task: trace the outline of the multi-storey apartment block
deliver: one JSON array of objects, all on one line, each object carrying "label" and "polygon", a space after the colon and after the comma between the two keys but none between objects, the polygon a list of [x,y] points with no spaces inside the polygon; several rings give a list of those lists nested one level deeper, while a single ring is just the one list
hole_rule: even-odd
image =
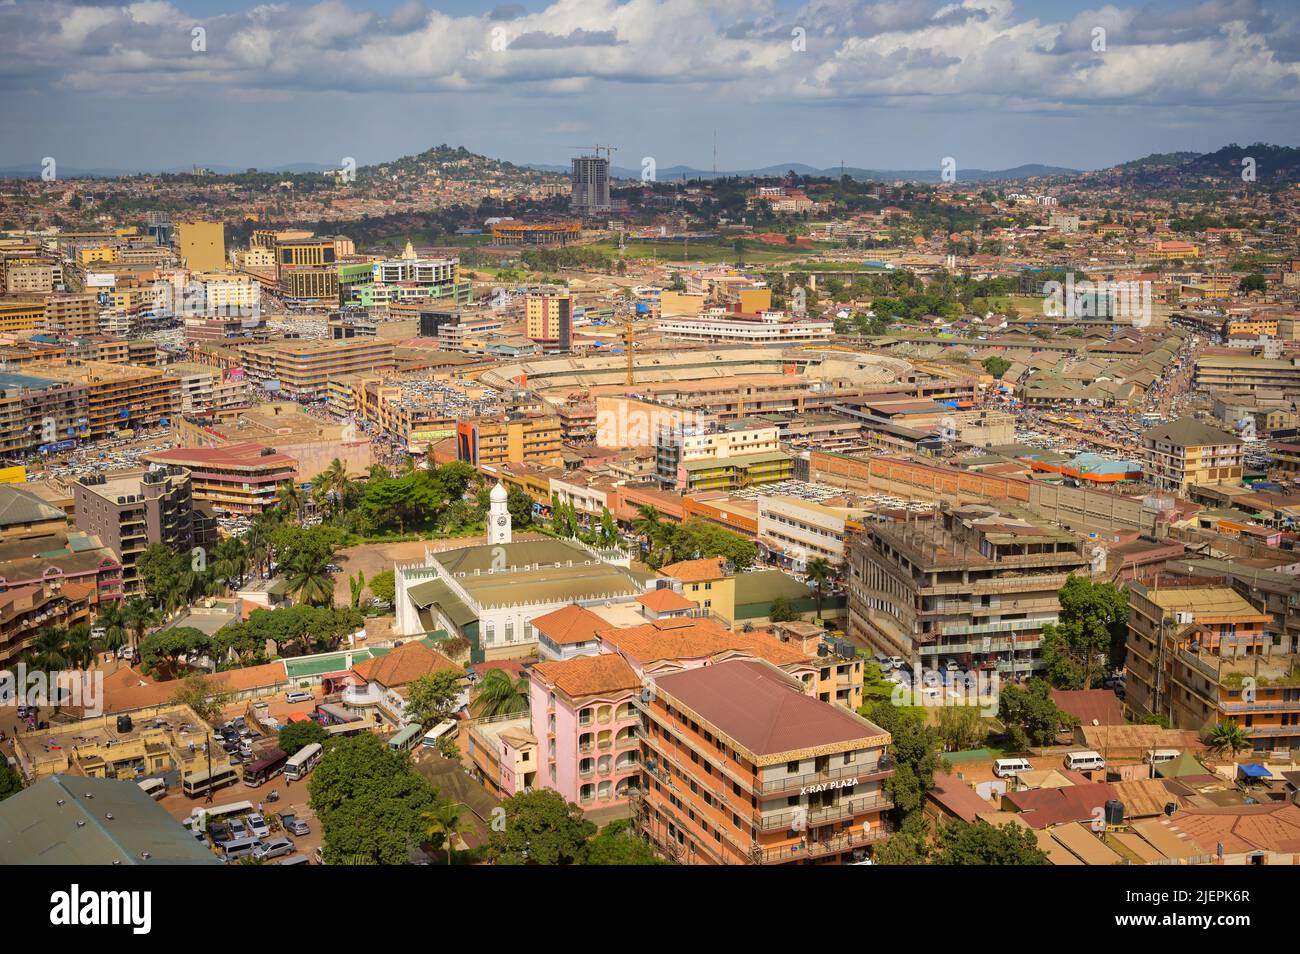
[{"label": "multi-storey apartment block", "polygon": [[986,505],[968,505],[897,521],[866,524],[863,533],[851,539],[848,558],[849,636],[882,653],[920,661],[926,669],[951,661],[966,670],[994,668],[1016,679],[1031,675],[1043,668],[1041,650],[1043,625],[1057,621],[1059,610],[1057,592],[1071,573],[1089,571],[1089,556],[1081,539],[1020,510],[1004,513]]}]

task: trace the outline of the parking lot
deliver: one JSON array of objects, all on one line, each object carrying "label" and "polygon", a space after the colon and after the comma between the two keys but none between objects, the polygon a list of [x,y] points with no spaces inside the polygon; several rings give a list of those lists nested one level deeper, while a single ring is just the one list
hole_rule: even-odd
[{"label": "parking lot", "polygon": [[[179,822],[186,822],[197,808],[211,809],[240,802],[250,802],[253,810],[239,813],[236,817],[243,818],[250,814],[260,814],[268,824],[268,835],[260,839],[264,841],[287,836],[294,844],[288,855],[303,854],[316,863],[315,853],[323,844],[319,822],[310,806],[308,785],[311,776],[295,782],[280,772],[258,786],[251,786],[242,781],[244,764],[276,746],[276,738],[259,733],[254,724],[246,722],[251,753],[238,768],[242,780],[214,792],[211,802],[204,798],[191,799],[176,791],[169,792],[159,803]],[[279,820],[287,814],[307,823],[309,831],[303,834],[295,834],[285,831]],[[293,705],[286,702],[282,694],[275,698],[273,714],[283,721],[289,712],[302,709],[304,704]],[[242,713],[242,707],[233,707],[226,712],[227,721]],[[275,863],[283,859],[277,858],[266,862]],[[214,854],[219,846],[213,845]]]}]

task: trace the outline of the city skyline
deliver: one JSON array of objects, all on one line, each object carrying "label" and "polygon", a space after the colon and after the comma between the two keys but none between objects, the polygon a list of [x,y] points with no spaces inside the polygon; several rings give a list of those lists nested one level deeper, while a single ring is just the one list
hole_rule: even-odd
[{"label": "city skyline", "polygon": [[647,155],[660,164],[713,168],[727,170],[782,163],[896,169],[932,168],[951,155],[960,167],[1003,169],[1031,162],[1089,170],[1167,150],[1213,151],[1228,142],[1297,144],[1296,101],[1300,96],[1300,38],[1280,4],[1249,0],[1109,6],[970,0],[960,4],[650,0],[513,4],[320,2],[230,9],[231,4],[148,2],[126,5],[0,3],[0,51],[9,65],[0,80],[10,93],[0,115],[11,133],[0,147],[0,167],[29,165],[51,155],[67,168],[163,169],[199,165],[270,168],[298,163],[379,162],[448,141],[514,163],[567,164],[576,142],[618,142],[615,164],[634,167]]}]

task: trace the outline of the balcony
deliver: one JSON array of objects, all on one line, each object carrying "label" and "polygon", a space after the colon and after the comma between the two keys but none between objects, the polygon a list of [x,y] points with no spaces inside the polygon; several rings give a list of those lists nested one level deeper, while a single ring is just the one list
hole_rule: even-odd
[{"label": "balcony", "polygon": [[807,829],[826,824],[843,821],[865,813],[885,810],[893,807],[892,800],[882,794],[862,797],[850,797],[837,804],[811,809],[793,807],[762,814],[759,820],[759,829],[766,832],[788,830],[796,826]]},{"label": "balcony", "polygon": [[819,858],[883,841],[890,835],[891,829],[882,823],[873,825],[869,832],[856,829],[839,833],[831,837],[812,842],[804,841],[799,844],[765,849],[755,846],[751,853],[751,859],[761,864],[779,864]]},{"label": "balcony", "polygon": [[341,694],[341,700],[344,705],[357,706],[369,706],[378,705],[382,699],[382,693],[371,689],[369,686],[361,687],[354,687],[350,686],[344,688]]}]

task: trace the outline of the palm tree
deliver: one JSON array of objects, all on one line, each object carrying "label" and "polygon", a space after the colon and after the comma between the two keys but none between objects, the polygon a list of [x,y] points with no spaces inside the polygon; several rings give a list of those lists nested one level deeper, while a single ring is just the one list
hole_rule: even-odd
[{"label": "palm tree", "polygon": [[288,592],[302,601],[315,605],[333,605],[334,582],[327,567],[328,559],[307,553],[294,554],[288,563],[282,567],[288,587]]},{"label": "palm tree", "polygon": [[807,562],[805,579],[815,587],[816,608],[818,620],[822,617],[822,608],[825,585],[835,577],[835,569],[829,561],[821,557],[817,557]]},{"label": "palm tree", "polygon": [[270,529],[266,521],[260,517],[253,520],[242,539],[250,564],[258,569],[260,575],[265,564],[267,577],[270,573],[271,548],[270,543]]},{"label": "palm tree", "polygon": [[1207,744],[1217,753],[1235,755],[1240,751],[1244,751],[1253,748],[1250,737],[1241,726],[1231,723],[1220,723],[1215,726],[1206,739]]},{"label": "palm tree", "polygon": [[332,515],[341,506],[348,490],[350,485],[346,467],[339,458],[334,458],[326,469],[317,477],[315,486],[319,486],[331,500],[330,507]]},{"label": "palm tree", "polygon": [[300,523],[302,518],[303,499],[295,481],[291,479],[282,482],[277,486],[278,506],[286,513],[291,513],[295,514]]},{"label": "palm tree", "polygon": [[528,681],[522,677],[514,681],[501,669],[490,669],[479,682],[474,696],[473,705],[477,717],[482,718],[516,714],[525,711],[528,707]]},{"label": "palm tree", "polygon": [[48,626],[40,628],[36,639],[29,648],[28,664],[31,668],[47,672],[52,672],[65,668],[68,663],[68,644],[66,632],[55,627]]},{"label": "palm tree", "polygon": [[101,644],[108,650],[116,651],[126,643],[128,635],[126,613],[121,602],[116,601],[103,604],[99,607],[96,619],[96,626],[103,629],[103,635],[100,640]]},{"label": "palm tree", "polygon": [[653,542],[657,537],[662,523],[659,511],[652,505],[642,505],[637,508],[639,513],[633,522],[633,531],[646,542],[642,554],[653,546]]},{"label": "palm tree", "polygon": [[157,609],[146,599],[142,597],[135,597],[126,604],[124,611],[124,621],[132,637],[132,648],[137,651],[147,630],[161,622],[161,617]]},{"label": "palm tree", "polygon": [[96,650],[89,623],[81,622],[69,628],[65,635],[66,639],[65,656],[69,665],[76,669],[87,670],[95,660]]},{"label": "palm tree", "polygon": [[425,836],[436,848],[445,845],[448,865],[450,866],[454,852],[454,838],[474,830],[470,822],[462,821],[463,804],[447,800],[438,800],[432,808],[421,813],[421,819],[425,826]]},{"label": "palm tree", "polygon": [[236,586],[241,588],[250,565],[249,555],[243,544],[235,538],[229,538],[219,542],[215,548],[212,569],[216,576],[227,581],[236,581]]}]

